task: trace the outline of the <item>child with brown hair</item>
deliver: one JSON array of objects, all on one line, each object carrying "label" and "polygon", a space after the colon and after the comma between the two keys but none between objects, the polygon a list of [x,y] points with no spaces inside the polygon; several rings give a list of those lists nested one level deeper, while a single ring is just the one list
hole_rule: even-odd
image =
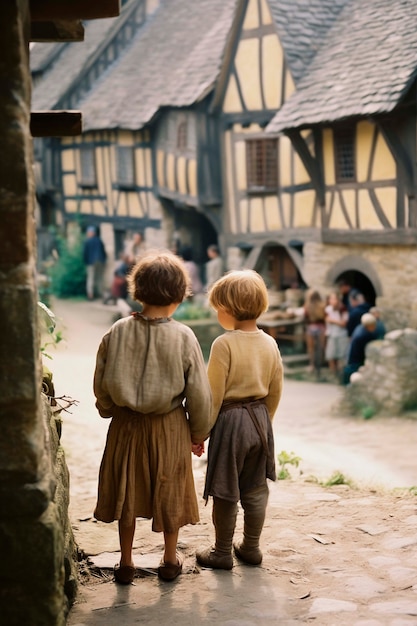
[{"label": "child with brown hair", "polygon": [[196,443],[196,453],[201,450],[210,430],[211,395],[203,355],[195,335],[188,327],[172,319],[172,315],[189,292],[189,278],[182,261],[172,253],[156,252],[141,257],[128,277],[130,296],[142,304],[142,311],[117,321],[103,337],[97,355],[94,382],[97,409],[102,417],[112,417],[100,469],[97,503],[94,514],[96,519],[105,522],[118,520],[121,557],[114,570],[115,580],[123,584],[132,583],[135,573],[132,550],[137,516],[152,519],[152,531],[164,533],[164,557],[157,571],[162,580],[173,580],[182,572],[182,563],[177,553],[179,527],[200,521],[191,464],[191,446]]},{"label": "child with brown hair", "polygon": [[269,491],[266,479],[276,480],[272,421],[281,396],[283,380],[283,369],[281,357],[275,340],[257,327],[256,319],[269,308],[267,290],[262,277],[253,270],[231,271],[216,281],[209,292],[209,304],[217,311],[218,321],[227,332],[213,342],[209,356],[208,375],[213,398],[212,419],[215,424],[210,437],[204,498],[213,497],[212,517],[215,530],[215,546],[196,553],[198,564],[208,567],[230,570],[233,566],[232,545],[239,499],[244,511],[243,542],[233,545],[236,557],[247,564],[260,565],[263,556],[259,546],[259,542],[264,523]]}]

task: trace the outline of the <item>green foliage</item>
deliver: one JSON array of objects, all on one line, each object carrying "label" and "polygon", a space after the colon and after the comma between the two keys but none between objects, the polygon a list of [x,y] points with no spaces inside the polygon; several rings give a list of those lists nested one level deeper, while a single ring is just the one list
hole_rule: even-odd
[{"label": "green foliage", "polygon": [[41,344],[40,349],[42,356],[52,359],[52,357],[45,350],[50,346],[55,346],[63,340],[62,330],[56,330],[56,318],[54,313],[42,302],[38,302],[38,314],[41,336]]},{"label": "green foliage", "polygon": [[328,480],[321,483],[323,487],[330,487],[336,485],[347,485],[351,487],[353,485],[351,480],[347,478],[344,474],[339,471],[335,471],[330,477]]},{"label": "green foliage", "polygon": [[409,488],[409,492],[413,495],[417,496],[417,486],[413,486]]},{"label": "green foliage", "polygon": [[51,290],[54,295],[61,298],[65,298],[80,295],[85,295],[86,275],[86,271],[83,259],[83,242],[81,236],[71,245],[63,238],[58,239],[58,260],[49,268],[48,272],[51,282]]},{"label": "green foliage", "polygon": [[298,467],[301,460],[301,458],[295,455],[294,452],[288,453],[285,451],[281,451],[277,456],[279,467],[277,475],[277,480],[283,480],[291,478],[290,472],[287,466],[290,465]]},{"label": "green foliage", "polygon": [[175,312],[173,318],[177,320],[192,320],[205,319],[210,318],[211,314],[208,308],[188,300],[181,303]]},{"label": "green foliage", "polygon": [[365,420],[370,419],[376,414],[376,410],[375,407],[369,406],[365,406],[361,408],[361,412],[362,416]]}]

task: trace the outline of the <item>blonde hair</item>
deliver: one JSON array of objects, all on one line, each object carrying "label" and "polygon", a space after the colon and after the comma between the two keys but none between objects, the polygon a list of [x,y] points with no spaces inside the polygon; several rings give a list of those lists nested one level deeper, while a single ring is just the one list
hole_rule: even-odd
[{"label": "blonde hair", "polygon": [[216,311],[220,308],[224,309],[236,319],[240,321],[257,319],[263,313],[268,309],[268,295],[266,286],[261,276],[256,272],[252,270],[235,270],[227,273],[215,282],[209,291],[208,296],[209,303]]},{"label": "blonde hair", "polygon": [[127,278],[129,293],[133,299],[149,305],[163,306],[181,302],[191,293],[189,275],[182,260],[171,252],[161,251],[150,251],[137,262]]}]

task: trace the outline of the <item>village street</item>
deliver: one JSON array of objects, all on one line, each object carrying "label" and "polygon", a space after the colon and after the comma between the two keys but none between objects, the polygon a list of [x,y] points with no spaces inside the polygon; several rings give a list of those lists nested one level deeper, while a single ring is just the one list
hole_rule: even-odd
[{"label": "village street", "polygon": [[[48,350],[53,359],[46,363],[54,373],[56,396],[67,395],[79,402],[62,414],[63,426],[62,442],[71,476],[71,498],[70,513],[77,545],[87,558],[81,563],[82,581],[79,597],[69,616],[69,626],[100,626],[144,624],[213,624],[244,625],[316,623],[320,626],[364,626],[417,624],[417,493],[412,487],[417,485],[417,419],[392,417],[368,420],[338,415],[335,408],[343,388],[334,385],[286,380],[283,397],[274,422],[276,452],[286,451],[301,458],[299,467],[289,466],[292,478],[270,484],[270,499],[262,542],[264,560],[261,568],[251,568],[236,562],[232,572],[204,570],[195,566],[195,549],[212,541],[211,502],[206,508],[201,498],[206,458],[194,458],[195,482],[200,501],[201,523],[181,529],[179,548],[184,558],[184,574],[172,584],[158,581],[156,571],[162,552],[162,537],[151,532],[149,520],[138,521],[135,542],[135,561],[139,572],[133,586],[121,587],[112,582],[112,569],[118,558],[117,525],[97,523],[92,517],[95,501],[98,469],[104,445],[108,422],[100,418],[94,407],[92,380],[96,351],[101,337],[112,322],[112,311],[97,302],[53,301],[51,305],[66,341],[57,348]],[[326,487],[322,486],[336,471],[352,483]],[[239,513],[236,534],[239,538],[242,528],[242,517]]]}]

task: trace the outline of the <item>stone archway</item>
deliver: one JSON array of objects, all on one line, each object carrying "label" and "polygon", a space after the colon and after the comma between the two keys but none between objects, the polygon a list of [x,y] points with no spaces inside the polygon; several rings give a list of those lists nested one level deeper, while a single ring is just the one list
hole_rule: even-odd
[{"label": "stone archway", "polygon": [[371,263],[362,257],[358,256],[350,255],[344,257],[335,263],[327,273],[326,280],[327,284],[335,284],[341,280],[347,280],[352,286],[362,292],[367,300],[371,305],[375,304],[377,297],[382,296],[383,294],[382,284],[377,273]]}]

